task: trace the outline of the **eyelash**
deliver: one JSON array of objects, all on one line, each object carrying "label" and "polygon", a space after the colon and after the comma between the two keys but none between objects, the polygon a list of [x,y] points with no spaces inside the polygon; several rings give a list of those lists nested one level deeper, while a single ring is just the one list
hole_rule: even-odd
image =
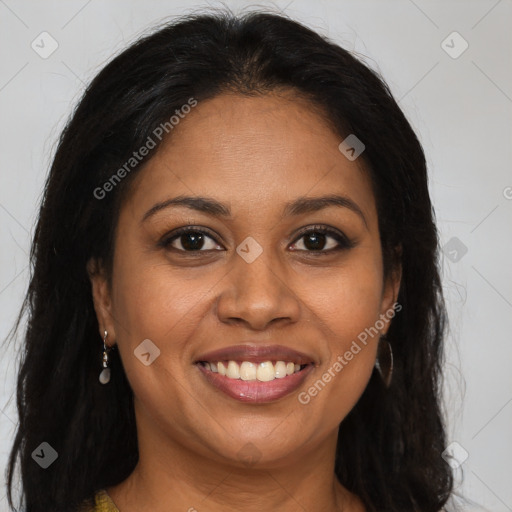
[{"label": "eyelash", "polygon": [[[350,239],[340,232],[328,227],[318,225],[314,225],[307,228],[300,232],[291,245],[295,245],[302,238],[311,233],[328,235],[333,238],[339,244],[337,247],[326,250],[304,250],[300,249],[295,252],[309,253],[316,256],[321,255],[330,254],[338,251],[350,249],[356,245],[355,241]],[[168,249],[171,243],[185,234],[193,233],[205,235],[218,243],[210,232],[203,229],[192,226],[188,226],[179,229],[168,235],[165,235],[159,243],[159,246]],[[189,251],[172,247],[171,249],[178,252],[191,254],[195,253],[208,252],[211,250],[203,250]]]}]

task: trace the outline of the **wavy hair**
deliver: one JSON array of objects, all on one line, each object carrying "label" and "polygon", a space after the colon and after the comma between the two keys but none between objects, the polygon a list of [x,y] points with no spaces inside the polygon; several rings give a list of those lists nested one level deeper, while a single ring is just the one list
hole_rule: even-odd
[{"label": "wavy hair", "polygon": [[[403,308],[393,320],[386,336],[395,353],[392,385],[386,389],[377,373],[373,374],[361,398],[339,427],[335,472],[340,482],[361,498],[369,512],[439,511],[450,497],[453,485],[450,468],[441,457],[445,444],[440,385],[446,316],[438,265],[439,240],[429,193],[425,156],[417,137],[383,79],[355,56],[327,38],[285,16],[263,12],[251,12],[236,16],[226,9],[219,12],[192,14],[155,28],[112,59],[91,82],[62,132],[45,186],[30,255],[31,269],[29,286],[18,321],[27,314],[17,385],[17,407],[19,419],[7,472],[9,505],[14,509],[13,482],[17,463],[21,469],[22,489],[20,499],[27,512],[67,512],[92,499],[96,490],[121,483],[133,470],[139,458],[132,392],[116,350],[112,354],[112,378],[108,387],[98,383],[102,348],[86,264],[92,257],[104,263],[111,276],[114,237],[119,211],[131,180],[142,167],[140,163],[106,196],[98,200],[96,191],[143,146],[156,127],[164,123],[192,97],[199,102],[226,92],[255,96],[286,88],[309,100],[312,109],[318,109],[342,139],[351,132],[364,142],[363,162],[371,180],[376,201],[385,277],[400,264],[403,274],[397,301]],[[31,453],[44,440],[58,451],[58,460],[45,471],[32,461]]]}]

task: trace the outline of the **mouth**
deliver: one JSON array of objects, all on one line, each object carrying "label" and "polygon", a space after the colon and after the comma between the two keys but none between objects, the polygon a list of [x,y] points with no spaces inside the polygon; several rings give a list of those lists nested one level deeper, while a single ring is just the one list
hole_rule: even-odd
[{"label": "mouth", "polygon": [[283,346],[240,345],[204,354],[194,363],[208,383],[216,389],[235,399],[243,402],[260,403],[265,403],[277,400],[288,395],[297,389],[316,365],[316,361],[311,357]]}]

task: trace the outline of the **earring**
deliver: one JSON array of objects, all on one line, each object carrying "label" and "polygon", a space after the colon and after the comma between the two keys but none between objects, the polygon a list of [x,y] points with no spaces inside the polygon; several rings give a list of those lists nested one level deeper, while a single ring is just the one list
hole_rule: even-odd
[{"label": "earring", "polygon": [[385,338],[385,335],[382,335],[379,341],[377,358],[375,364],[375,366],[379,373],[386,387],[389,387],[391,382],[393,371],[393,353],[391,345]]},{"label": "earring", "polygon": [[107,347],[106,342],[108,332],[105,329],[104,333],[103,344],[104,345],[103,352],[103,358],[102,363],[103,369],[99,376],[99,380],[101,384],[107,384],[110,380],[111,370],[108,366],[109,360],[109,353],[112,347]]}]

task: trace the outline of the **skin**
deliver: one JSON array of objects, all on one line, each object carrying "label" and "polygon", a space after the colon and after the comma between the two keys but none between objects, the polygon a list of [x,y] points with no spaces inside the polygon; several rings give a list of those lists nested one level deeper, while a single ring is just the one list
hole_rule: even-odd
[{"label": "skin", "polygon": [[[376,206],[370,182],[361,160],[350,161],[337,149],[341,139],[311,105],[287,91],[252,98],[228,93],[200,103],[177,125],[170,137],[135,178],[120,213],[116,237],[111,288],[99,262],[89,262],[94,301],[101,336],[106,328],[109,345],[117,344],[134,395],[140,459],[133,473],[123,482],[107,490],[121,512],[170,511],[328,511],[363,512],[361,501],[338,482],[333,471],[338,426],[363,393],[375,365],[378,336],[371,340],[306,406],[298,402],[298,393],[307,390],[346,352],[364,329],[371,326],[395,303],[400,283],[399,271],[384,282]],[[263,344],[282,344],[314,356],[318,365],[296,392],[268,404],[241,403],[212,387],[193,363],[200,354],[249,340]],[[366,220],[349,208],[332,206],[302,215],[282,216],[284,204],[301,196],[316,197],[335,193],[348,197],[358,205]],[[231,207],[232,217],[223,218],[181,206],[162,209],[142,222],[145,213],[159,202],[181,195],[211,197]],[[330,226],[356,242],[353,248],[327,252],[340,244],[328,234],[319,252],[310,250],[310,239],[297,231],[315,225]],[[177,237],[166,249],[157,243],[178,228],[192,225],[209,231],[201,251],[183,251],[189,237]],[[134,356],[135,347],[148,338],[160,349],[160,356],[147,367]],[[249,235],[264,249],[256,260],[248,264],[235,249]],[[240,459],[239,451],[251,447],[255,454],[252,464]]]}]

